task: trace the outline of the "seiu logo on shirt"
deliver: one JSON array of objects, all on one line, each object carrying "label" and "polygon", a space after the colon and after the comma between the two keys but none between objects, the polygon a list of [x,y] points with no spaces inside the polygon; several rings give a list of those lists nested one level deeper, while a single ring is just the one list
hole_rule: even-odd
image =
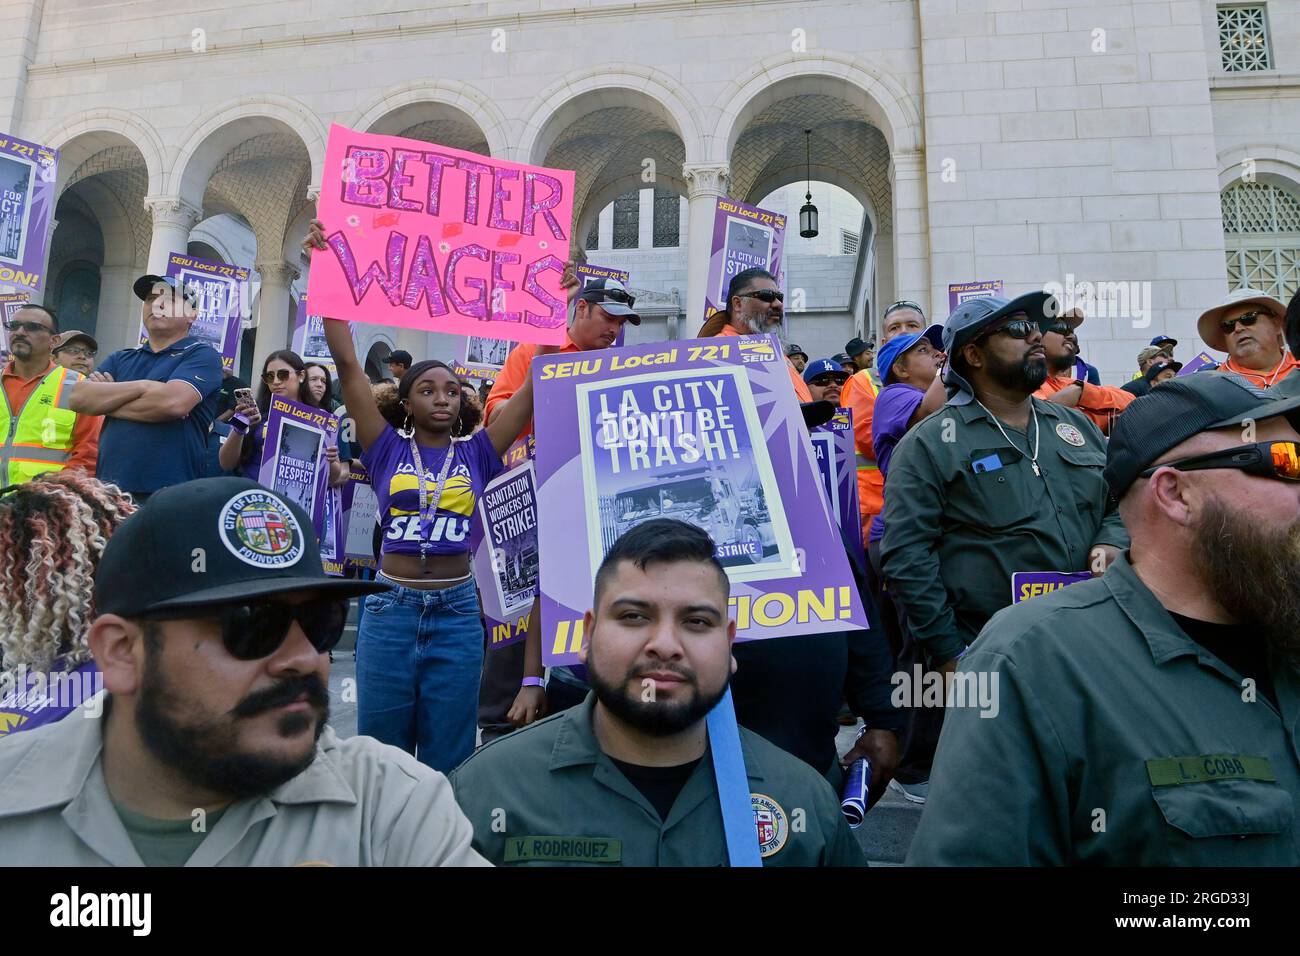
[{"label": "seiu logo on shirt", "polygon": [[[470,527],[469,519],[439,513],[433,522],[431,534],[428,539],[431,543],[442,542],[451,542],[460,543],[467,540]],[[392,518],[385,538],[390,541],[403,540],[413,542],[421,542],[419,515],[400,515]]]}]

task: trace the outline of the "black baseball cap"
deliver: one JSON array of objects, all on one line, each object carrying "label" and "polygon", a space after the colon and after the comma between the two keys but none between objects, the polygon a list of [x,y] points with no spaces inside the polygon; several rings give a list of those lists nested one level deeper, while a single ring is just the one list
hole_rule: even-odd
[{"label": "black baseball cap", "polygon": [[[133,285],[133,291],[137,298],[146,302],[154,292],[158,283],[169,287],[174,291],[181,287],[177,276],[162,276],[151,274],[146,274],[137,278]],[[192,304],[197,301],[198,291],[189,285],[180,290],[186,299]]]},{"label": "black baseball cap", "polygon": [[1259,420],[1284,415],[1300,431],[1300,397],[1278,399],[1255,387],[1242,377],[1227,373],[1203,372],[1166,382],[1130,404],[1118,418],[1110,435],[1104,476],[1114,501],[1120,500],[1141,473],[1175,446],[1204,431],[1241,425],[1248,420]]},{"label": "black baseball cap", "polygon": [[155,492],[144,507],[127,519],[108,541],[95,576],[95,599],[99,612],[134,617],[155,611],[225,604],[290,592],[312,590],[343,598],[390,590],[387,584],[326,576],[310,518],[299,505],[249,479],[237,477],[200,478]]},{"label": "black baseball cap", "polygon": [[[626,318],[631,324],[640,325],[641,319],[638,313],[634,310],[635,298],[618,278],[604,277],[591,280],[582,290],[577,298],[597,305],[609,315]],[[620,293],[627,299],[626,303],[616,301],[607,293]]]},{"label": "black baseball cap", "polygon": [[868,343],[862,339],[856,337],[847,342],[845,348],[845,352],[851,359],[855,359],[858,355],[872,349],[873,345]]},{"label": "black baseball cap", "polygon": [[808,355],[799,345],[792,343],[786,345],[785,351],[786,357],[792,357],[795,355],[803,355],[806,361],[809,359]]},{"label": "black baseball cap", "polygon": [[404,350],[397,350],[390,352],[384,363],[386,364],[400,363],[405,365],[409,368],[413,363],[413,359],[410,353]]}]

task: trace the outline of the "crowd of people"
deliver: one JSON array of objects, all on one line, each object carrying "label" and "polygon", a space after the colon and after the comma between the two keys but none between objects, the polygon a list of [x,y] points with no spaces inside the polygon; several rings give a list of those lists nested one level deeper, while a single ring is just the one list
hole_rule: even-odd
[{"label": "crowd of people", "polygon": [[[729,579],[706,528],[667,517],[640,522],[613,542],[592,582],[579,665],[544,668],[536,602],[523,641],[489,652],[469,545],[478,500],[512,446],[532,436],[534,356],[608,349],[638,316],[635,296],[618,280],[565,278],[572,316],[562,346],[517,345],[485,394],[445,362],[392,352],[389,381],[370,382],[343,321],[323,322],[333,368],[281,349],[266,356],[254,395],[190,329],[197,303],[174,279],[145,274],[135,284],[147,341],[96,362],[98,343],[36,304],[11,317],[0,416],[0,862],[37,864],[724,865],[745,858],[730,837],[720,701],[733,706],[756,859],[769,866],[861,866],[866,859],[840,805],[847,767],[870,767],[869,806],[890,789],[925,808],[908,859],[915,864],[1296,864],[1300,769],[1288,728],[1300,695],[1300,306],[1245,288],[1204,311],[1197,332],[1226,362],[1183,375],[1174,340],[1160,335],[1140,351],[1132,381],[1109,387],[1082,355],[1078,331],[1087,318],[1044,293],[968,299],[935,324],[915,301],[893,302],[879,317],[879,342],[853,338],[840,354],[815,358],[785,338],[784,296],[774,275],[755,267],[732,277],[725,307],[705,319],[697,337],[773,334],[784,344],[791,387],[811,428],[842,406],[852,413],[860,519],[838,528],[871,628],[737,643]],[[270,406],[277,397],[336,414],[346,425],[326,455],[331,487],[362,465],[377,501],[374,575],[326,576],[311,514],[259,482]],[[341,738],[329,727],[329,667],[355,599],[357,736]],[[1053,584],[1020,601],[1019,577],[1048,574]],[[847,753],[835,743],[844,724],[861,725]],[[314,221],[304,247],[324,248],[322,224]]]}]

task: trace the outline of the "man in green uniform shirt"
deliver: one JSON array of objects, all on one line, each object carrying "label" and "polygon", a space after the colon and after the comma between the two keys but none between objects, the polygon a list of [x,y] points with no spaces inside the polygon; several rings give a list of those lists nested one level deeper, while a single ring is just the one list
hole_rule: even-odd
[{"label": "man in green uniform shirt", "polygon": [[[658,518],[638,525],[613,544],[596,575],[594,608],[585,614],[584,631],[590,638],[581,652],[593,690],[584,703],[483,746],[450,776],[457,799],[474,828],[474,849],[495,864],[666,866],[721,866],[729,860],[705,717],[724,693],[735,664],[730,652],[736,625],[728,616],[729,580],[706,533],[684,522]],[[864,865],[863,853],[846,823],[833,790],[815,769],[743,728],[740,739],[760,853],[766,866]]]},{"label": "man in green uniform shirt", "polygon": [[977,675],[997,689],[1000,707],[995,720],[965,708],[949,711],[938,749],[931,794],[908,860],[919,865],[1064,865],[1223,866],[1299,864],[1296,818],[1300,805],[1300,771],[1293,731],[1300,708],[1300,644],[1295,635],[1300,581],[1300,398],[1275,399],[1234,376],[1205,372],[1164,384],[1126,409],[1110,440],[1106,476],[1132,538],[1132,547],[1104,575],[1027,601],[995,615],[961,663],[957,678]]},{"label": "man in green uniform shirt", "polygon": [[905,606],[909,625],[935,667],[952,672],[956,659],[994,613],[1012,602],[1012,574],[1029,571],[1100,572],[1128,541],[1118,515],[1106,515],[1105,440],[1095,425],[1077,410],[1031,397],[1047,375],[1042,333],[1056,324],[1057,302],[1040,291],[1013,299],[981,298],[965,302],[948,318],[943,335],[950,366],[944,379],[950,396],[944,407],[911,429],[894,450],[886,485],[882,566],[891,593]]}]

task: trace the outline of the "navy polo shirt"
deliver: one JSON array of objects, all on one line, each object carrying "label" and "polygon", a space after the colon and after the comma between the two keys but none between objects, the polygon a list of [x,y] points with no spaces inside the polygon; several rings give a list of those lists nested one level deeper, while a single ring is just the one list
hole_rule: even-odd
[{"label": "navy polo shirt", "polygon": [[222,358],[211,346],[189,335],[156,354],[147,342],[137,348],[121,350],[110,355],[98,368],[118,382],[149,380],[160,382],[185,381],[203,398],[185,418],[168,422],[143,423],[107,415],[100,435],[97,477],[130,492],[151,493],[165,487],[203,477],[209,432],[216,415],[222,378]]}]

